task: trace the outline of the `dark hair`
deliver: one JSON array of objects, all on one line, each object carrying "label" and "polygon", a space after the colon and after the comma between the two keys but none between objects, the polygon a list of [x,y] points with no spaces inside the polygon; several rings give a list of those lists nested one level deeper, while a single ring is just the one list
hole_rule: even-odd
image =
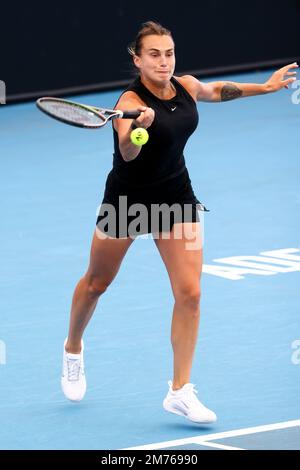
[{"label": "dark hair", "polygon": [[168,35],[173,39],[170,31],[158,23],[153,21],[148,21],[143,23],[137,35],[135,40],[128,46],[127,50],[131,56],[136,55],[140,55],[142,45],[142,41],[145,36],[152,35],[161,35],[159,36]]}]

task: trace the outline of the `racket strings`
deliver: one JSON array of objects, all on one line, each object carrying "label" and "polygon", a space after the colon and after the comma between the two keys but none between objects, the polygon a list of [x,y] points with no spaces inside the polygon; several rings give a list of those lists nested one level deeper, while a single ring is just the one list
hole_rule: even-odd
[{"label": "racket strings", "polygon": [[70,122],[79,123],[85,126],[97,126],[97,127],[105,122],[106,118],[103,114],[96,114],[92,109],[84,108],[80,106],[74,104],[68,103],[58,103],[49,101],[43,103],[43,108],[45,111],[58,118],[66,120]]},{"label": "racket strings", "polygon": [[[121,111],[103,108],[101,108],[85,105],[71,101],[50,97],[43,97],[37,100],[37,107],[48,115],[65,123],[80,127],[95,129],[103,126],[111,119],[118,117],[123,117],[124,113]],[[140,115],[138,111],[136,115]]]}]

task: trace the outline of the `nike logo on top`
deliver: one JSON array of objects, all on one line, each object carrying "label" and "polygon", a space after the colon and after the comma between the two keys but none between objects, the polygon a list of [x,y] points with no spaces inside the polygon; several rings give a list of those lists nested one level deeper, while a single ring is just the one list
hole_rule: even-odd
[{"label": "nike logo on top", "polygon": [[175,111],[176,107],[176,106],[172,108],[171,107],[171,111]]}]

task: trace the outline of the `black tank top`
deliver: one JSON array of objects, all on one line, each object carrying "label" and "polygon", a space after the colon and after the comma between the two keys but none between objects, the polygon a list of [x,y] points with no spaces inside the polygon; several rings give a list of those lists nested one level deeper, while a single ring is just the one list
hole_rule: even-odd
[{"label": "black tank top", "polygon": [[151,107],[155,112],[155,117],[151,126],[147,129],[149,134],[149,140],[142,148],[138,156],[133,160],[128,162],[124,161],[119,149],[119,143],[118,134],[113,127],[114,143],[114,147],[113,170],[119,179],[134,186],[143,186],[165,181],[184,172],[186,168],[183,152],[188,139],[195,130],[198,123],[198,115],[196,103],[192,97],[178,81],[172,76],[171,81],[176,89],[176,96],[168,100],[164,100],[160,99],[144,86],[139,77],[123,92],[132,91],[136,93],[148,107]]}]

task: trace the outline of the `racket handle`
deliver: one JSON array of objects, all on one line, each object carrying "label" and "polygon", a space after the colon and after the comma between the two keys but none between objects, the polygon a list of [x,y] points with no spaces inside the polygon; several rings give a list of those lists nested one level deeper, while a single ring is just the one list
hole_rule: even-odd
[{"label": "racket handle", "polygon": [[122,118],[125,119],[134,119],[140,116],[141,112],[139,111],[124,111],[123,114]]}]

